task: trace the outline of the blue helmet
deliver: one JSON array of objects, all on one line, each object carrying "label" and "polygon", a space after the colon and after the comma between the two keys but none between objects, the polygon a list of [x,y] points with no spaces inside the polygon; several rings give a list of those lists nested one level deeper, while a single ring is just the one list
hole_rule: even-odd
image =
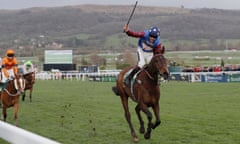
[{"label": "blue helmet", "polygon": [[149,31],[149,35],[152,37],[157,38],[159,35],[160,37],[160,29],[157,27],[151,27]]}]

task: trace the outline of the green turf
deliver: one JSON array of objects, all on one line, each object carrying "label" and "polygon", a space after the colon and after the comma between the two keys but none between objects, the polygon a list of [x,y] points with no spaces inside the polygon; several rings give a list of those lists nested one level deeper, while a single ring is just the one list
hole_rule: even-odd
[{"label": "green turf", "polygon": [[[37,81],[33,93],[33,102],[29,103],[29,97],[26,97],[25,102],[20,102],[19,121],[19,127],[26,129],[64,144],[76,144],[80,143],[95,144],[132,144],[128,125],[124,117],[123,110],[120,99],[111,92],[111,87],[116,83],[108,82],[59,81],[54,81],[48,80],[45,81]],[[236,144],[240,142],[240,127],[239,123],[240,115],[239,110],[240,108],[239,83],[198,83],[176,82],[161,83],[161,118],[162,122],[160,126],[153,130],[151,140],[145,140],[142,135],[138,133],[139,124],[137,117],[134,111],[135,103],[130,100],[130,109],[134,126],[140,140],[139,144]],[[12,108],[8,110],[8,122],[14,124],[12,113]],[[143,116],[146,124],[146,118],[144,114]]]}]

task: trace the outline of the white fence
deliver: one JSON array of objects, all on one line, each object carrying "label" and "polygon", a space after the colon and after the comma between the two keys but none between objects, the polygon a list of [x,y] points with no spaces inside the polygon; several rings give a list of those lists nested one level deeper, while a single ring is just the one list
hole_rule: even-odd
[{"label": "white fence", "polygon": [[30,132],[12,125],[9,124],[5,122],[0,121],[0,137],[6,141],[11,143],[14,144],[61,144],[57,142],[41,136]]},{"label": "white fence", "polygon": [[[193,72],[176,72],[170,73],[170,75],[169,80],[172,81],[172,80],[179,81],[198,82],[240,82],[240,71],[224,71],[220,72],[197,72],[199,73]],[[95,73],[87,73],[67,72],[55,73],[45,72],[41,72],[36,74],[36,79],[45,80],[64,80],[62,79],[70,80],[77,79],[75,80],[80,80],[85,81],[87,77],[89,79],[87,80],[92,80],[93,77],[98,78],[102,78],[103,82],[104,77],[114,77],[116,78],[120,71],[121,70],[105,70],[107,71],[102,71]]]},{"label": "white fence", "polygon": [[70,80],[77,79],[75,80],[80,80],[84,81],[86,78],[94,76],[112,76],[116,77],[119,74],[120,70],[105,70],[103,71],[102,71],[94,73],[86,73],[70,72],[58,72],[54,73],[48,72],[42,72],[36,73],[35,77],[37,78],[35,79],[44,80],[64,80],[62,79]]},{"label": "white fence", "polygon": [[170,74],[169,80],[178,81],[198,82],[240,82],[240,71],[223,71],[221,72],[197,72],[199,73],[193,72],[175,72]]}]

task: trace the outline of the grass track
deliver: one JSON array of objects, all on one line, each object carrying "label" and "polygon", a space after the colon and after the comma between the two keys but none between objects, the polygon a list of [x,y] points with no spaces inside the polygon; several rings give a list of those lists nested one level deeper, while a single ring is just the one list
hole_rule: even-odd
[{"label": "grass track", "polygon": [[[116,83],[106,82],[92,82],[70,81],[37,81],[33,93],[33,102],[29,103],[29,97],[26,97],[26,101],[20,103],[19,120],[19,127],[26,129],[64,144],[76,144],[80,143],[97,144],[110,144],[114,143],[121,144],[128,144],[132,143],[127,122],[125,120],[122,106],[120,102],[120,98],[116,96],[111,92],[111,87]],[[200,83],[171,82],[161,84],[161,116],[162,124],[153,131],[151,140],[144,140],[143,135],[138,134],[141,144],[217,144],[225,144],[227,143],[236,144],[240,142],[240,127],[239,123],[240,115],[239,110],[240,108],[239,83]],[[132,119],[136,132],[140,126],[134,111],[135,104],[130,100],[130,108],[132,115]],[[12,113],[13,108],[8,109],[8,122],[14,124]],[[143,116],[146,122],[145,114]]]}]

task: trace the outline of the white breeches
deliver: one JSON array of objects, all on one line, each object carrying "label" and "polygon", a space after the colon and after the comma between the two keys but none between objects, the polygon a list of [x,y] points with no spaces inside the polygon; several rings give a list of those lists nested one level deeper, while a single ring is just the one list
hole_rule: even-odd
[{"label": "white breeches", "polygon": [[148,64],[150,62],[153,55],[153,53],[151,52],[145,52],[141,49],[143,48],[138,47],[137,53],[138,57],[138,65],[141,69],[145,64]]},{"label": "white breeches", "polygon": [[[9,75],[9,77],[15,77],[14,72],[14,70],[12,69],[8,70],[7,71]],[[2,81],[3,83],[7,81],[8,78],[4,75],[4,72],[2,72]]]}]

